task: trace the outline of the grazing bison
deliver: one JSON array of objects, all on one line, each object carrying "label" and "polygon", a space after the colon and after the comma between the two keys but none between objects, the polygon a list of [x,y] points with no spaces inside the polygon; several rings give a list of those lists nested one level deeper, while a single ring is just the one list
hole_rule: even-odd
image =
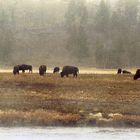
[{"label": "grazing bison", "polygon": [[138,80],[136,79],[140,78],[140,69],[137,69],[136,74],[134,76],[134,80]]},{"label": "grazing bison", "polygon": [[122,70],[120,67],[117,72],[117,74],[121,74]]},{"label": "grazing bison", "polygon": [[24,64],[20,64],[22,65],[18,65],[19,68],[19,72],[21,70],[24,74],[25,70],[29,70],[29,72],[32,72],[32,66],[30,65]]},{"label": "grazing bison", "polygon": [[131,74],[131,72],[124,70],[121,72],[124,74]]},{"label": "grazing bison", "polygon": [[17,65],[18,66],[14,66],[13,71],[13,73],[14,75],[19,74],[19,66]]},{"label": "grazing bison", "polygon": [[59,67],[55,67],[53,71],[53,73],[59,72],[60,70],[60,68]]},{"label": "grazing bison", "polygon": [[66,76],[67,78],[69,74],[73,74],[73,77],[77,77],[77,72],[78,74],[79,70],[77,67],[71,66],[64,66],[61,73],[60,73],[62,78],[63,77]]},{"label": "grazing bison", "polygon": [[47,71],[46,65],[41,65],[39,68],[39,72],[40,76],[44,76],[42,75],[46,74],[46,69]]}]

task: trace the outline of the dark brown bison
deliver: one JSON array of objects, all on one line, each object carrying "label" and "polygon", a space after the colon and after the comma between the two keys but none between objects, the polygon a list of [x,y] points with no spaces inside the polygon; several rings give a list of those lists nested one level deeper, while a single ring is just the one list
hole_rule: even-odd
[{"label": "dark brown bison", "polygon": [[131,74],[131,72],[124,70],[121,72],[124,74]]},{"label": "dark brown bison", "polygon": [[60,68],[59,67],[55,67],[53,71],[53,73],[59,72],[60,70]]},{"label": "dark brown bison", "polygon": [[121,74],[122,73],[122,69],[120,67],[117,72],[117,74]]},{"label": "dark brown bison", "polygon": [[47,71],[46,65],[41,65],[39,68],[39,72],[40,76],[44,76],[42,75],[46,74],[46,69]]},{"label": "dark brown bison", "polygon": [[78,74],[79,70],[77,67],[71,66],[64,66],[61,73],[60,73],[62,78],[63,77],[66,76],[67,78],[69,74],[73,74],[73,77],[77,77],[77,72]]},{"label": "dark brown bison", "polygon": [[19,69],[20,72],[21,70],[24,74],[25,70],[29,70],[29,72],[32,72],[32,66],[30,65],[24,64],[20,64],[22,65],[18,65]]},{"label": "dark brown bison", "polygon": [[136,79],[140,78],[140,69],[137,69],[136,74],[134,76],[134,80],[138,80]]},{"label": "dark brown bison", "polygon": [[15,67],[14,65],[13,72],[14,75],[19,74],[19,66],[17,64]]}]

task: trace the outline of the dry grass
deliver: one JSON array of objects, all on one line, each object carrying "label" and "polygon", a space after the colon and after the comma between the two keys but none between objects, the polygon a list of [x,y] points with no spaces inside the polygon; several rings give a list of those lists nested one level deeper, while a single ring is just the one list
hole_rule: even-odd
[{"label": "dry grass", "polygon": [[[68,77],[70,78],[62,78],[57,74],[48,74],[42,77],[37,74],[22,74],[15,76],[10,73],[1,73],[0,76],[0,116],[0,124],[3,125],[80,125],[115,126],[140,126],[140,80],[134,81],[133,79],[133,75],[127,75],[105,74],[82,74],[77,77],[79,78]],[[111,113],[117,113],[122,114],[122,116],[110,118],[107,115]],[[91,114],[95,114],[101,112],[103,116],[101,118],[88,115]]]},{"label": "dry grass", "polygon": [[12,126],[16,125],[21,126],[30,125],[45,126],[50,125],[48,126],[64,125],[62,126],[68,125],[72,125],[76,124],[77,121],[80,120],[80,116],[78,114],[64,113],[53,111],[36,110],[24,111],[25,112],[21,111],[10,110],[6,111],[0,111],[0,121],[1,125],[9,126],[13,125]]}]

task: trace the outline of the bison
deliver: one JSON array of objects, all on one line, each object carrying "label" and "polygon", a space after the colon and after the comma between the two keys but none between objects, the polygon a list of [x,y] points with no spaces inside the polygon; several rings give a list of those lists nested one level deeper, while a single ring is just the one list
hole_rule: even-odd
[{"label": "bison", "polygon": [[121,72],[124,74],[131,74],[131,72],[124,70]]},{"label": "bison", "polygon": [[64,76],[68,77],[69,74],[73,74],[73,77],[77,77],[77,73],[79,73],[79,69],[77,67],[71,66],[64,66],[61,73],[60,72],[61,77],[65,77]]},{"label": "bison", "polygon": [[53,73],[59,72],[60,70],[60,68],[59,67],[55,67],[53,71]]},{"label": "bison", "polygon": [[42,75],[46,74],[46,69],[47,71],[46,65],[41,65],[39,68],[39,72],[40,76],[44,76]]},{"label": "bison", "polygon": [[14,75],[19,74],[19,66],[17,64],[15,67],[14,65],[13,72]]},{"label": "bison", "polygon": [[29,70],[29,72],[32,72],[32,66],[30,65],[24,64],[20,64],[22,65],[18,65],[19,68],[19,72],[21,70],[24,74],[25,70]]},{"label": "bison", "polygon": [[117,72],[117,74],[121,74],[122,73],[122,69],[120,67]]},{"label": "bison", "polygon": [[140,69],[137,69],[136,74],[134,76],[134,80],[138,80],[136,79],[140,78]]}]

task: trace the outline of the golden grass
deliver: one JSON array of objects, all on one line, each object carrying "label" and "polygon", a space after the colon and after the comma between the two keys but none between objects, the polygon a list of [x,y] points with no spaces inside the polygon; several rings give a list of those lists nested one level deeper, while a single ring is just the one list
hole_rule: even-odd
[{"label": "golden grass", "polygon": [[[140,80],[134,81],[133,79],[133,75],[127,75],[105,74],[80,74],[77,79],[72,77],[66,78],[61,78],[59,74],[47,74],[42,77],[37,74],[29,74],[27,73],[14,76],[10,73],[0,73],[0,95],[1,93],[0,102],[0,124],[3,125],[40,125],[87,125],[98,126],[103,125],[107,126],[110,125],[117,126],[120,124],[128,126],[140,126],[140,108],[139,110],[140,102]],[[89,115],[91,113],[95,114],[99,112],[102,112],[103,117],[99,119]],[[124,116],[121,116],[110,118],[107,115],[111,113],[119,113]]]},{"label": "golden grass", "polygon": [[35,125],[41,126],[52,125],[72,125],[77,122],[80,118],[80,116],[78,114],[64,113],[53,111],[40,110],[28,111],[22,112],[24,111],[7,110],[9,111],[0,111],[0,123],[3,125]]}]

